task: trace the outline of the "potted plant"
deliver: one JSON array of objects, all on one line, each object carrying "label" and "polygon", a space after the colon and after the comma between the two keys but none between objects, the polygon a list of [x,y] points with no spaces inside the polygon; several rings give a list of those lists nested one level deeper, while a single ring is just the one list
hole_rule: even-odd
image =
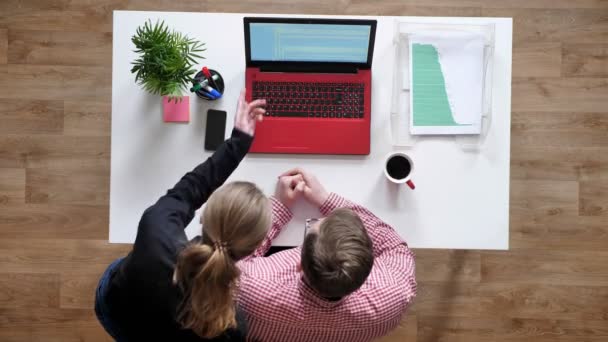
[{"label": "potted plant", "polygon": [[193,79],[192,75],[196,72],[192,65],[197,64],[196,59],[205,58],[198,53],[205,51],[203,43],[168,28],[163,21],[154,24],[149,20],[142,26],[138,27],[136,34],[132,37],[132,41],[136,48],[135,52],[140,55],[133,63],[131,72],[135,74],[135,80],[145,90],[153,94],[163,96],[163,116],[166,121],[189,121],[189,98],[181,95],[183,90],[187,90],[187,86]]}]

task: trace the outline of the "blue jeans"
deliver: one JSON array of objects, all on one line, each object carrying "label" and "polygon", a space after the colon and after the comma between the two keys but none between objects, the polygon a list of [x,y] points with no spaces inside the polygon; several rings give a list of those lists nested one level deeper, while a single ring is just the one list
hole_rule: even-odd
[{"label": "blue jeans", "polygon": [[106,298],[110,283],[111,277],[114,274],[123,258],[119,258],[110,264],[100,279],[96,292],[95,305],[95,311],[98,319],[108,334],[113,337],[117,341],[125,341],[121,336],[120,329],[112,319],[110,316],[110,310]]}]

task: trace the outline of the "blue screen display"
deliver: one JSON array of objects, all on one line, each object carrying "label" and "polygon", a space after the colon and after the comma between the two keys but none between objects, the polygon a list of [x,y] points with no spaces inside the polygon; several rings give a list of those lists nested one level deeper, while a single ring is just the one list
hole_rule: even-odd
[{"label": "blue screen display", "polygon": [[323,62],[367,63],[367,58],[371,29],[370,25],[319,24],[255,23],[250,23],[250,39],[251,61]]}]

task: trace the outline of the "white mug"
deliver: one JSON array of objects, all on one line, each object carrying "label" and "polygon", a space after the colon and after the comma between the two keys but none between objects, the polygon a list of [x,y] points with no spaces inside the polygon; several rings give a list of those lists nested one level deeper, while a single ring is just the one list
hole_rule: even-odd
[{"label": "white mug", "polygon": [[[415,186],[411,179],[414,168],[414,164],[412,160],[409,156],[402,152],[391,152],[386,156],[384,164],[384,173],[388,180],[394,183],[399,184],[407,184],[412,190],[415,189]],[[389,168],[389,162],[391,162],[390,169]],[[399,158],[394,160],[393,158]]]}]

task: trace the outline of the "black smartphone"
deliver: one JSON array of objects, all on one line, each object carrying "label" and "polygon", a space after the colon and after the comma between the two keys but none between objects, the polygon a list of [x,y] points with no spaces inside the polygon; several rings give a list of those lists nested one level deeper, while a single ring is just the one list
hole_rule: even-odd
[{"label": "black smartphone", "polygon": [[225,139],[226,117],[227,113],[224,111],[209,109],[207,113],[205,136],[205,140],[204,145],[205,150],[214,151],[220,146]]}]

